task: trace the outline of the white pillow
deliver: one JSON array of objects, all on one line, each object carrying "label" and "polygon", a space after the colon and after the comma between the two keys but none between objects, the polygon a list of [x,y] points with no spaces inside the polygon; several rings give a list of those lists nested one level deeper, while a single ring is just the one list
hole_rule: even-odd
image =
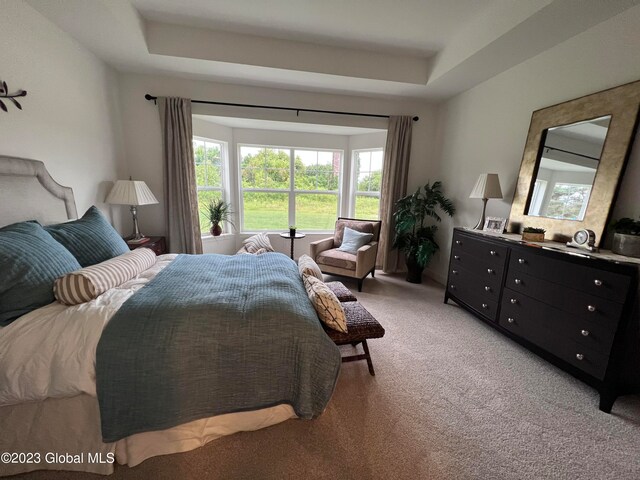
[{"label": "white pillow", "polygon": [[304,274],[311,275],[317,278],[321,281],[325,280],[324,279],[323,275],[317,264],[310,256],[304,254],[299,257],[298,262],[298,267],[300,275],[303,276]]},{"label": "white pillow", "polygon": [[365,233],[359,232],[348,227],[345,227],[343,237],[342,243],[338,250],[353,254],[357,254],[357,250],[363,246],[369,243],[373,237],[373,233]]}]

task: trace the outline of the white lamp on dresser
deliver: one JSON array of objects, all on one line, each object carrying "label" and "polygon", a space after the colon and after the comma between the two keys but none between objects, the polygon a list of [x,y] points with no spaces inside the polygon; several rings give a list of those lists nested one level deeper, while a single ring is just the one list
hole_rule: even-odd
[{"label": "white lamp on dresser", "polygon": [[490,198],[503,198],[500,184],[498,174],[490,173],[485,173],[480,175],[469,197],[470,198],[481,198],[483,201],[483,207],[480,219],[474,228],[482,230],[484,226],[487,200]]}]

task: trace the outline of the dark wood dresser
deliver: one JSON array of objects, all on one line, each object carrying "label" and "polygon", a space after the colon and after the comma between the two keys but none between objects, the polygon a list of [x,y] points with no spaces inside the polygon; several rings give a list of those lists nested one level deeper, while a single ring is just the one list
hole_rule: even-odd
[{"label": "dark wood dresser", "polygon": [[598,389],[600,396],[600,409],[609,413],[618,395],[639,390],[640,374],[638,319],[638,264],[616,261],[604,255],[583,254],[580,250],[569,251],[561,244],[549,242],[544,247],[519,241],[519,236],[489,234],[479,231],[458,228],[454,231],[445,300],[451,299],[514,340],[566,371]]}]

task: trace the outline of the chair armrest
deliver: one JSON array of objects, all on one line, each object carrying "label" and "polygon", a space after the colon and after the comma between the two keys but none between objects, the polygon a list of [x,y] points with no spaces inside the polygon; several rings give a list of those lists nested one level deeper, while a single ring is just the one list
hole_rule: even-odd
[{"label": "chair armrest", "polygon": [[310,254],[311,258],[315,261],[317,255],[324,251],[328,250],[333,248],[333,237],[328,238],[316,241],[310,243]]},{"label": "chair armrest", "polygon": [[378,247],[378,242],[370,242],[369,244],[365,245],[358,249],[356,257],[356,275],[358,278],[362,278],[374,268],[376,260]]}]

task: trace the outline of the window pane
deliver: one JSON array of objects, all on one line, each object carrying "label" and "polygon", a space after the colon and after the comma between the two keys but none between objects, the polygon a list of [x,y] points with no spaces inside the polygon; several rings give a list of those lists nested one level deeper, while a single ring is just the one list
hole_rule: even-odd
[{"label": "window pane", "polygon": [[203,190],[199,190],[198,195],[199,213],[201,233],[204,234],[208,234],[210,229],[211,225],[206,215],[207,207],[210,202],[222,198],[222,192],[218,190],[219,191]]},{"label": "window pane", "polygon": [[553,188],[550,199],[545,212],[546,217],[570,220],[582,220],[584,215],[591,191],[591,185],[587,184],[578,184],[556,183]]},{"label": "window pane", "polygon": [[375,220],[379,219],[379,208],[380,200],[378,197],[374,197],[361,195],[356,195],[355,204],[355,209],[354,214],[355,218],[362,219]]},{"label": "window pane", "polygon": [[295,222],[297,228],[303,230],[333,230],[337,219],[338,197],[334,194],[296,194],[296,201]]},{"label": "window pane", "polygon": [[323,151],[295,150],[295,189],[300,190],[316,190],[321,191],[334,190],[338,189],[342,156],[342,152]]},{"label": "window pane", "polygon": [[263,148],[259,149],[252,147],[241,147],[241,162],[242,188],[266,188],[289,189],[290,183],[290,155],[288,150]]},{"label": "window pane", "polygon": [[243,197],[244,207],[243,230],[248,231],[271,230],[285,230],[289,227],[288,212],[288,207],[289,197],[288,193],[273,193],[251,192],[244,192]]},{"label": "window pane", "polygon": [[356,152],[355,158],[356,162],[357,183],[356,190],[359,192],[379,192],[381,188],[382,171],[383,153],[381,149],[376,151]]}]

